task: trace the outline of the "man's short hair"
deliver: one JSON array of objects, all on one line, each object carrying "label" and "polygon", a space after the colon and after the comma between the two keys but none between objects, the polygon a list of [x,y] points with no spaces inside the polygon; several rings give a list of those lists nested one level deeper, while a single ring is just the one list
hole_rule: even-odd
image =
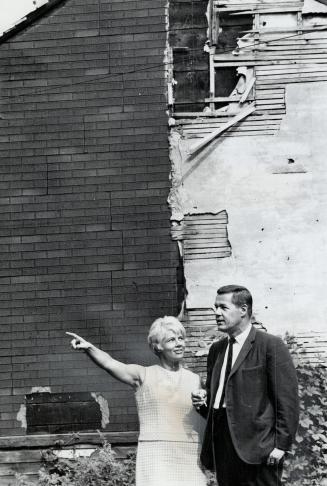
[{"label": "man's short hair", "polygon": [[217,292],[218,295],[228,294],[232,293],[232,298],[231,300],[233,304],[240,307],[246,303],[248,309],[247,313],[250,318],[252,315],[252,311],[253,301],[252,296],[248,289],[243,286],[237,285],[227,285],[219,288]]}]

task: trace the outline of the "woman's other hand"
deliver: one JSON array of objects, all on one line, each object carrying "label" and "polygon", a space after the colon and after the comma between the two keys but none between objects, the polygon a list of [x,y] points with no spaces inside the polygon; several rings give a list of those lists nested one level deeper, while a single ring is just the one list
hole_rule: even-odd
[{"label": "woman's other hand", "polygon": [[207,405],[207,394],[206,390],[202,389],[198,389],[200,390],[193,391],[191,395],[193,405],[198,411],[203,405]]}]

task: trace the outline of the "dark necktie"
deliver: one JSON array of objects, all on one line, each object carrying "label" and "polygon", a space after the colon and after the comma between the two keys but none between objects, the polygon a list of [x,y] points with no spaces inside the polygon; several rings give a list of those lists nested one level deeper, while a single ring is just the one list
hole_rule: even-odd
[{"label": "dark necktie", "polygon": [[219,404],[219,408],[222,408],[224,402],[226,385],[232,366],[233,346],[233,345],[236,341],[234,337],[230,337],[229,340],[229,346],[228,350],[227,361],[224,379],[224,383],[220,401]]}]

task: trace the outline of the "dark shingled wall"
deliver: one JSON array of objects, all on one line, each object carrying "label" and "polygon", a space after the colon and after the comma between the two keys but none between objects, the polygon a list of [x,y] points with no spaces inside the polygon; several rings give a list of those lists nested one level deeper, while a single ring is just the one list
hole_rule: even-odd
[{"label": "dark shingled wall", "polygon": [[106,431],[136,431],[137,421],[132,391],[97,368],[82,354],[71,352],[65,330],[75,331],[126,362],[150,363],[152,358],[146,344],[147,329],[155,317],[176,312],[176,270],[178,263],[176,244],[170,240],[169,212],[166,201],[170,186],[169,179],[170,164],[168,151],[164,56],[166,45],[166,0],[67,0],[0,45],[0,254],[1,259],[0,278],[0,435],[20,435],[26,432],[17,414],[34,387],[47,387],[54,394],[72,393],[76,401],[76,394],[100,393],[108,402],[111,417]]}]

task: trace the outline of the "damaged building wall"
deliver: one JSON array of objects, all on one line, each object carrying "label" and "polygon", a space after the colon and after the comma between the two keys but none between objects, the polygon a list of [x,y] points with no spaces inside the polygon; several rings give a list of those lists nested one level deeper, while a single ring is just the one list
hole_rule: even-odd
[{"label": "damaged building wall", "polygon": [[[326,193],[327,171],[325,162],[327,119],[326,113],[327,85],[327,18],[324,12],[326,6],[318,2],[253,2],[225,2],[212,2],[221,13],[233,15],[243,9],[244,14],[253,16],[252,32],[239,34],[245,39],[227,52],[213,54],[215,71],[227,66],[235,68],[244,67],[252,69],[255,80],[251,87],[250,98],[237,112],[221,111],[222,104],[229,107],[235,100],[211,100],[208,92],[207,108],[197,113],[172,113],[170,140],[173,180],[170,198],[173,235],[184,223],[186,215],[216,215],[225,210],[228,218],[227,230],[231,251],[231,256],[184,259],[185,277],[187,290],[186,311],[199,326],[212,323],[210,311],[217,287],[234,282],[248,286],[253,292],[255,303],[255,316],[270,332],[282,334],[286,332],[324,331],[326,304],[323,300],[317,306],[317,296],[323,294],[327,274],[326,241],[327,233],[326,210],[327,198]],[[255,110],[235,120],[235,115],[252,106]]]},{"label": "damaged building wall", "polygon": [[[292,85],[287,90],[287,99],[289,114],[285,117],[280,132],[274,137],[236,138],[222,139],[209,148],[196,159],[185,164],[189,175],[183,179],[183,189],[190,198],[184,212],[216,212],[226,209],[228,216],[228,235],[232,250],[231,257],[213,260],[185,262],[185,272],[189,307],[211,307],[216,287],[233,281],[243,283],[253,290],[256,304],[255,309],[258,318],[273,332],[294,331],[309,324],[314,329],[323,329],[325,306],[323,302],[320,311],[315,305],[317,295],[323,291],[326,278],[325,252],[326,238],[326,222],[323,214],[327,201],[324,190],[327,177],[324,152],[324,132],[327,128],[327,119],[320,109],[327,96],[327,85],[322,83],[311,85]],[[315,314],[311,313],[315,306]]]}]

